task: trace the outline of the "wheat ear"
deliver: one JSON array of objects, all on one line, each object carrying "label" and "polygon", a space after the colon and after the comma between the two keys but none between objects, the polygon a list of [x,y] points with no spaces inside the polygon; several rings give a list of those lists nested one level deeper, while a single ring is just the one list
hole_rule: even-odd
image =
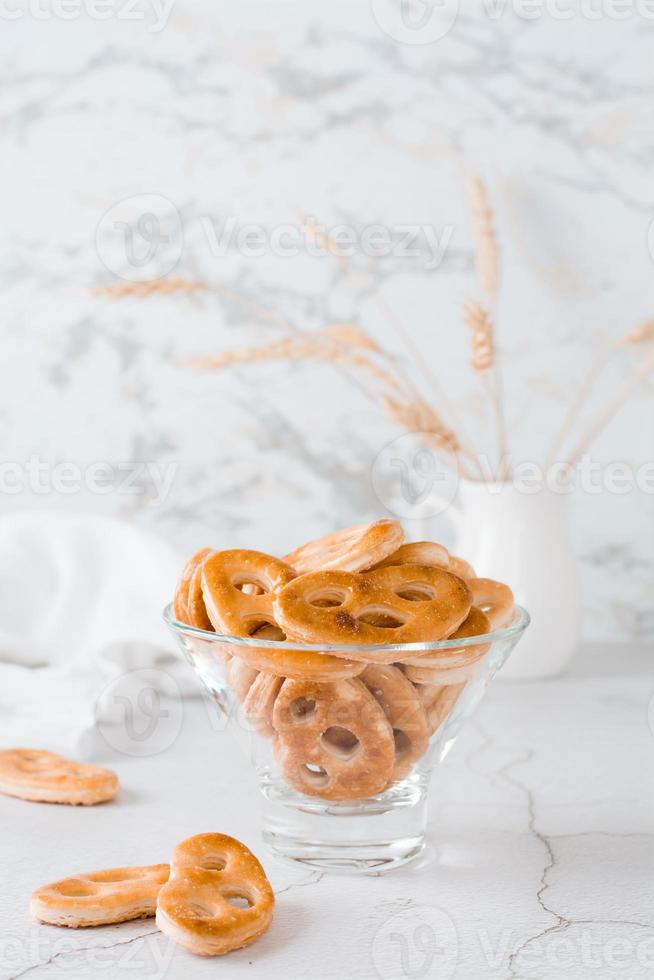
[{"label": "wheat ear", "polygon": [[495,363],[494,330],[489,314],[479,302],[469,300],[464,306],[464,316],[471,333],[471,365],[474,371],[481,375],[486,375]]}]

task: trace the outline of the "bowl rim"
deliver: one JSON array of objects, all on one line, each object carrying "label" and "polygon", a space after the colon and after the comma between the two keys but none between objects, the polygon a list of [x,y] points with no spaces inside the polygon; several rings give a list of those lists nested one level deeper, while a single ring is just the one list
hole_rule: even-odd
[{"label": "bowl rim", "polygon": [[174,619],[172,602],[167,604],[163,611],[163,620],[174,634],[186,634],[205,641],[237,646],[245,646],[255,649],[266,649],[291,650],[320,653],[330,653],[336,651],[342,653],[381,650],[396,652],[406,655],[415,652],[421,653],[433,651],[458,649],[517,638],[524,632],[531,622],[531,618],[525,607],[515,604],[516,615],[511,625],[490,633],[456,639],[398,644],[310,644],[288,641],[278,641],[224,635],[190,626]]}]

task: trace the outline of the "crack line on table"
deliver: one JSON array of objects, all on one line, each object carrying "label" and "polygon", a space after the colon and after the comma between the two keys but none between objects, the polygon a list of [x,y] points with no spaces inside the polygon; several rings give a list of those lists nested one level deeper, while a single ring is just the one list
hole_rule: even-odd
[{"label": "crack line on table", "polygon": [[[542,939],[548,935],[560,931],[564,932],[574,925],[598,925],[602,924],[625,925],[641,928],[652,929],[648,924],[626,919],[577,919],[564,916],[546,903],[543,897],[550,884],[548,880],[549,874],[558,865],[552,842],[554,835],[547,835],[536,829],[535,799],[532,790],[509,771],[514,767],[530,762],[534,756],[534,750],[529,750],[520,757],[508,763],[497,771],[498,776],[521,791],[525,796],[529,818],[528,823],[529,832],[545,847],[548,859],[542,871],[536,898],[542,910],[557,920],[554,924],[527,938],[510,954],[508,962],[510,979],[518,976],[515,960],[529,945]],[[564,838],[584,835],[557,835]],[[614,836],[652,836],[636,834]]]},{"label": "crack line on table", "polygon": [[301,881],[292,883],[275,892],[277,896],[296,888],[302,888],[312,884],[316,884],[324,878],[326,872],[313,872],[310,877]]},{"label": "crack line on table", "polygon": [[60,951],[55,953],[46,960],[35,964],[31,964],[22,970],[8,978],[8,980],[17,980],[44,967],[46,967],[57,961],[60,957],[75,955],[90,951],[105,949],[111,949],[115,947],[129,945],[129,944],[156,934],[160,934],[160,929],[153,929],[148,932],[126,939],[121,939],[107,944],[103,944],[75,947]]}]

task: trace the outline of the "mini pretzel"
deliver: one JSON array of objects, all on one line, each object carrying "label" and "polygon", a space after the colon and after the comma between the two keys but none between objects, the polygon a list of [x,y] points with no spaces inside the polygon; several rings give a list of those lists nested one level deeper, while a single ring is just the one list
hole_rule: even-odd
[{"label": "mini pretzel", "polygon": [[174,615],[179,622],[199,628],[209,630],[213,629],[205,608],[201,592],[201,569],[206,559],[213,551],[206,547],[201,549],[191,556],[184,567],[176,588],[173,604]]},{"label": "mini pretzel", "polygon": [[394,552],[402,543],[404,534],[400,524],[397,520],[383,519],[369,524],[362,524],[330,534],[305,544],[285,556],[284,561],[295,569],[298,574],[319,570],[340,570],[354,572],[368,569]]},{"label": "mini pretzel", "polygon": [[466,581],[475,577],[475,573],[469,563],[459,557],[450,555],[445,547],[437,543],[424,541],[402,545],[398,550],[373,567],[376,568],[407,564],[427,566],[442,567]]},{"label": "mini pretzel", "polygon": [[169,867],[166,863],[152,866],[118,868],[91,872],[63,879],[37,889],[31,897],[30,912],[37,919],[48,924],[73,928],[111,924],[155,915],[157,896],[162,885],[168,880]]},{"label": "mini pretzel", "polygon": [[397,667],[391,666],[374,665],[367,667],[361,676],[361,680],[381,706],[392,727],[395,744],[395,762],[393,770],[393,780],[399,780],[407,775],[416,761],[424,755],[428,745],[430,732],[426,715],[419,697],[414,686]]},{"label": "mini pretzel", "polygon": [[284,678],[267,672],[261,671],[252,684],[243,703],[244,713],[247,720],[257,732],[270,738],[274,733],[272,725],[272,717],[275,700],[284,681]]},{"label": "mini pretzel", "polygon": [[453,709],[466,686],[466,682],[439,687],[418,685],[417,690],[427,716],[430,734],[434,734],[441,726]]},{"label": "mini pretzel", "polygon": [[[469,669],[481,659],[490,649],[490,643],[471,646],[445,649],[411,657],[404,660],[406,676],[414,683],[435,684],[451,683],[459,679],[459,675],[468,679],[471,675]],[[455,632],[447,638],[450,640],[467,638],[473,636],[481,636],[491,632],[489,617],[473,605],[467,618]]]},{"label": "mini pretzel", "polygon": [[[365,667],[362,663],[318,652],[298,650],[281,646],[262,647],[245,645],[230,647],[234,654],[234,659],[257,671],[267,671],[282,677],[291,677],[314,680],[337,680],[359,675]],[[254,634],[253,639],[259,640],[267,639],[277,643],[286,639],[284,632],[276,626],[264,626]]]},{"label": "mini pretzel", "polygon": [[270,926],[274,904],[274,894],[260,862],[244,844],[229,836],[215,833],[207,833],[192,837],[177,845],[173,854],[169,882],[160,889],[157,903],[156,922],[161,931],[183,948],[198,955],[221,955],[248,945],[265,933]]},{"label": "mini pretzel", "polygon": [[404,544],[399,547],[396,551],[374,566],[376,568],[410,564],[425,566],[436,566],[449,570],[450,555],[445,547],[436,543],[424,541]]},{"label": "mini pretzel", "polygon": [[381,707],[362,682],[355,678],[336,682],[320,683],[288,679],[284,682],[275,702],[273,713],[273,724],[276,734],[274,745],[275,756],[286,781],[301,793],[329,800],[347,800],[369,797],[385,790],[392,780],[395,757],[395,748],[392,728]]},{"label": "mini pretzel", "polygon": [[489,619],[492,630],[502,629],[509,625],[513,619],[515,614],[514,598],[511,589],[505,584],[486,578],[475,578],[468,583],[472,592],[474,605],[481,609]]},{"label": "mini pretzel", "polygon": [[[275,558],[256,551],[246,550],[232,550],[214,553],[205,560],[202,571],[202,591],[209,618],[216,632],[234,636],[251,636],[264,625],[276,625],[272,607],[273,593],[291,581],[295,574],[292,568]],[[263,591],[256,594],[251,590],[243,591],[243,586],[254,585]]]},{"label": "mini pretzel", "polygon": [[43,750],[19,748],[0,751],[0,793],[30,801],[80,805],[91,805],[111,800],[118,792],[118,778],[114,772],[99,766],[75,762],[53,753]]},{"label": "mini pretzel", "polygon": [[458,556],[450,555],[449,562],[449,569],[452,573],[457,575],[469,584],[471,580],[476,577],[476,573],[470,564],[466,561]]},{"label": "mini pretzel", "polygon": [[[308,642],[338,644],[394,644],[442,639],[455,630],[467,616],[471,605],[470,591],[462,580],[441,568],[403,565],[379,569],[358,575],[337,571],[307,573],[290,582],[274,599],[274,611],[281,626],[291,638]],[[374,663],[387,663],[397,660],[397,652],[371,650],[359,655],[351,651],[348,656]]]},{"label": "mini pretzel", "polygon": [[225,676],[230,687],[239,702],[243,702],[259,673],[257,669],[250,666],[242,659],[238,656],[232,656],[225,666]]}]

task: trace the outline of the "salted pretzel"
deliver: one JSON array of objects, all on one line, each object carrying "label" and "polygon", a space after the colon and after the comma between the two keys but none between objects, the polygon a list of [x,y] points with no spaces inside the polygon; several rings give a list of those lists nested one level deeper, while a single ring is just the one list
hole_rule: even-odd
[{"label": "salted pretzel", "polygon": [[398,550],[373,567],[375,568],[407,564],[441,567],[460,577],[466,582],[475,577],[475,573],[471,565],[463,559],[457,556],[451,555],[445,547],[435,542],[422,541],[402,545]]},{"label": "salted pretzel", "polygon": [[276,626],[263,626],[253,636],[253,640],[273,640],[273,646],[234,645],[230,647],[234,655],[233,659],[257,671],[266,671],[282,677],[294,677],[299,679],[322,680],[338,680],[360,674],[364,668],[364,663],[317,652],[295,649],[281,644],[286,638],[284,632]]},{"label": "salted pretzel", "polygon": [[250,666],[239,656],[232,656],[225,667],[225,676],[230,688],[239,702],[243,702],[259,673],[257,669]]},{"label": "salted pretzel", "polygon": [[395,759],[395,747],[392,727],[380,705],[361,681],[354,678],[337,682],[321,683],[288,679],[284,682],[276,699],[273,714],[273,726],[275,730],[274,754],[286,781],[301,793],[329,800],[345,800],[369,797],[383,791],[392,782]]},{"label": "salted pretzel", "polygon": [[261,734],[270,737],[275,734],[272,725],[272,717],[275,700],[284,681],[284,678],[274,674],[262,671],[257,676],[250,688],[243,702],[243,706],[245,717],[251,726]]},{"label": "salted pretzel", "polygon": [[[272,609],[273,594],[291,581],[295,574],[292,568],[275,558],[257,551],[238,549],[213,553],[204,562],[202,573],[202,591],[208,615],[216,632],[233,636],[251,636],[264,625],[276,625]],[[256,585],[262,592],[255,594],[253,590],[244,591],[244,586]]]},{"label": "salted pretzel", "polygon": [[[442,639],[454,631],[467,617],[471,604],[470,591],[462,580],[441,568],[409,565],[401,565],[359,574],[337,571],[317,572],[305,574],[290,582],[274,597],[273,606],[277,620],[288,636],[306,642],[340,644],[394,644]],[[397,660],[397,653],[386,650],[367,650],[364,655],[351,651],[343,655],[375,663],[387,663]]]},{"label": "salted pretzel", "polygon": [[[286,639],[284,632],[278,628],[273,608],[274,593],[293,579],[295,573],[292,568],[275,558],[256,551],[234,550],[215,553],[205,561],[202,573],[203,594],[208,613],[216,631],[233,636],[246,636],[276,642]],[[283,648],[248,646],[244,644],[230,647],[230,651],[253,669],[273,672],[280,676],[341,677],[352,676],[360,671],[359,665],[310,651],[296,651]],[[243,591],[250,586],[258,588],[261,592]]]},{"label": "salted pretzel", "polygon": [[155,915],[157,896],[162,885],[168,880],[169,867],[166,863],[152,866],[118,868],[96,871],[65,878],[37,889],[31,897],[30,910],[32,916],[47,924],[76,928],[111,924]]},{"label": "salted pretzel", "polygon": [[313,541],[304,544],[285,556],[283,560],[301,574],[312,571],[333,569],[354,572],[365,570],[381,561],[396,550],[403,543],[403,530],[398,520],[382,519],[368,524],[361,524],[329,534]]},{"label": "salted pretzel", "polygon": [[209,630],[213,629],[205,608],[201,590],[201,570],[205,560],[212,553],[212,549],[206,547],[199,550],[190,557],[186,563],[176,587],[173,603],[173,609],[175,617],[179,622],[199,628]]},{"label": "salted pretzel", "polygon": [[198,955],[221,955],[248,945],[265,933],[270,926],[274,905],[274,894],[260,862],[244,844],[229,836],[215,833],[207,833],[192,837],[178,844],[173,854],[169,881],[160,890],[157,903],[156,922],[161,931],[183,948]]},{"label": "salted pretzel", "polygon": [[[434,651],[402,659],[407,677],[414,683],[433,684],[453,683],[461,679],[468,679],[474,672],[474,667],[490,649],[490,643],[485,643]],[[475,636],[482,636],[491,632],[490,621],[484,612],[473,606],[464,622],[449,636],[447,640],[463,639]]]},{"label": "salted pretzel", "polygon": [[113,799],[118,791],[118,776],[110,770],[94,765],[76,762],[45,750],[19,748],[0,751],[0,793],[31,801],[78,805],[92,805]]},{"label": "salted pretzel", "polygon": [[440,687],[418,684],[416,688],[427,717],[430,734],[434,734],[441,726],[453,709],[466,686],[466,682],[452,684]]},{"label": "salted pretzel", "polygon": [[398,549],[374,566],[375,569],[385,567],[408,564],[442,567],[449,571],[450,554],[445,547],[437,543],[425,541],[402,544]]},{"label": "salted pretzel", "polygon": [[393,771],[393,781],[398,780],[407,775],[416,761],[423,756],[428,746],[430,732],[427,718],[418,694],[414,686],[397,667],[389,665],[371,665],[361,674],[361,680],[382,708],[392,727],[395,745],[395,761]]},{"label": "salted pretzel", "polygon": [[469,584],[471,580],[476,577],[476,573],[470,564],[465,560],[457,556],[450,555],[449,560],[449,569],[452,573],[457,575]]},{"label": "salted pretzel", "polygon": [[469,583],[473,598],[474,605],[481,609],[488,617],[492,630],[498,630],[510,625],[515,615],[515,609],[513,593],[509,587],[503,583],[486,578],[473,578]]}]

